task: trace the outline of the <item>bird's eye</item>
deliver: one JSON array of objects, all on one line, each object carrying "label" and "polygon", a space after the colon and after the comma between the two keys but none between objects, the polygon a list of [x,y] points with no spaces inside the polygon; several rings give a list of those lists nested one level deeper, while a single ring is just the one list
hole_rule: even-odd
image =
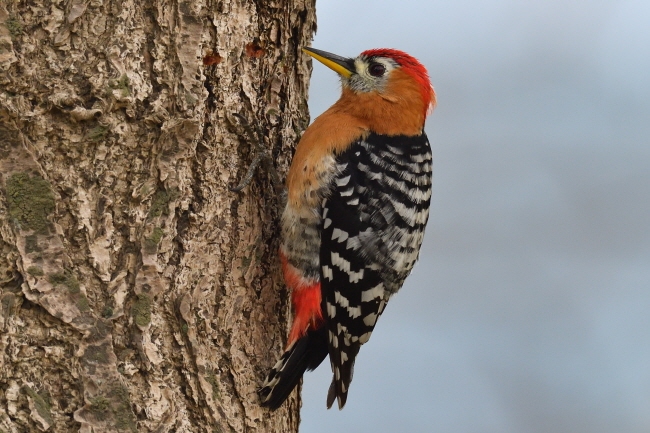
[{"label": "bird's eye", "polygon": [[371,75],[375,77],[380,77],[384,75],[385,71],[385,66],[379,63],[373,63],[369,66],[368,70],[370,74]]}]

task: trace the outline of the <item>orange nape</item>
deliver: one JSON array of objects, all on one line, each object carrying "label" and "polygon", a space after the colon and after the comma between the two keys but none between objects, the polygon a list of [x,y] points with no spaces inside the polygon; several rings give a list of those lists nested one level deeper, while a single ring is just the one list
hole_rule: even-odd
[{"label": "orange nape", "polygon": [[297,340],[304,336],[309,328],[313,329],[317,329],[323,320],[321,305],[321,284],[317,281],[307,281],[299,275],[298,271],[290,264],[284,254],[280,251],[280,256],[282,264],[283,273],[286,285],[291,289],[292,295],[292,302],[294,313],[293,322],[287,343],[287,348],[291,347]]}]

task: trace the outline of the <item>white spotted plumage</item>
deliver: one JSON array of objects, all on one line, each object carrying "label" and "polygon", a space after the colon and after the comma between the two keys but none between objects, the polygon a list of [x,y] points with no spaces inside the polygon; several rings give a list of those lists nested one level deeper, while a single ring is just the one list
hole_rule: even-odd
[{"label": "white spotted plumage", "polygon": [[323,269],[322,291],[327,307],[330,348],[330,359],[335,376],[328,397],[328,405],[338,398],[340,407],[344,404],[351,379],[354,361],[361,345],[368,341],[376,323],[388,300],[401,286],[417,259],[428,215],[431,195],[430,148],[425,135],[417,137],[395,137],[389,138],[372,136],[360,141],[337,159],[336,167],[344,167],[331,179],[331,188],[323,203],[322,214],[324,219],[320,258]]}]

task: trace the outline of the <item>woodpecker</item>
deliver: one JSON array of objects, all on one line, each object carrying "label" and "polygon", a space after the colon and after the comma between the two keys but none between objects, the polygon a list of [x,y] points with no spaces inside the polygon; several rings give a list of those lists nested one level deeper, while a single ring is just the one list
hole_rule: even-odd
[{"label": "woodpecker", "polygon": [[285,282],[291,291],[294,316],[285,352],[271,369],[259,392],[262,405],[276,410],[284,402],[306,371],[316,369],[329,354],[333,377],[327,398],[328,409],[336,399],[340,410],[345,405],[356,357],[361,346],[367,342],[388,301],[401,287],[417,260],[428,218],[431,193],[432,154],[424,129],[425,120],[435,105],[436,97],[425,67],[412,56],[396,49],[374,49],[365,51],[355,58],[346,58],[312,48],[303,48],[304,52],[340,74],[342,86],[341,98],[309,126],[299,142],[287,178],[288,197],[281,221],[282,240],[280,254]]}]

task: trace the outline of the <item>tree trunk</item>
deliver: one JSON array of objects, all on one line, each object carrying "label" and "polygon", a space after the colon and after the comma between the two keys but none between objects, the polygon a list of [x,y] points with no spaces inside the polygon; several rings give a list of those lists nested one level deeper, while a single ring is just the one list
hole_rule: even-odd
[{"label": "tree trunk", "polygon": [[258,144],[231,115],[239,112],[262,131],[264,147],[270,152],[281,177],[286,171],[295,142],[308,123],[306,99],[310,67],[300,48],[309,42],[315,29],[314,0],[177,0],[27,0],[0,3],[0,406],[0,431],[165,432],[296,432],[299,420],[297,392],[274,414],[260,407],[255,391],[283,348],[290,311],[277,260],[279,198],[266,171],[240,194],[230,192],[253,159]]}]

